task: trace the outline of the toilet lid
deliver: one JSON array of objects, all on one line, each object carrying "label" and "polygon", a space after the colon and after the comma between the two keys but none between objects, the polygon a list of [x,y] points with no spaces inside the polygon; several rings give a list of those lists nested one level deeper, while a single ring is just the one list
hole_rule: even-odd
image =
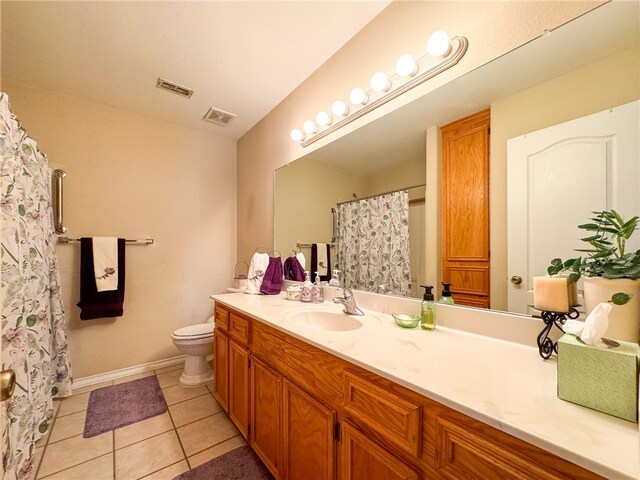
[{"label": "toilet lid", "polygon": [[175,331],[173,335],[175,337],[201,337],[212,336],[214,328],[214,323],[204,323],[189,326],[181,328]]}]

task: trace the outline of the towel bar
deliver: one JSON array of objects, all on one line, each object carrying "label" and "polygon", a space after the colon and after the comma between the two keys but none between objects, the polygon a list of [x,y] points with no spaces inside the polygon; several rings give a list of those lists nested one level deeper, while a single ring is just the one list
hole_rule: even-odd
[{"label": "towel bar", "polygon": [[[312,244],[310,243],[297,243],[297,247],[300,248],[311,248],[312,246]],[[333,248],[335,245],[333,243],[329,243],[330,247]]]},{"label": "towel bar", "polygon": [[[137,245],[154,245],[154,239],[147,238],[145,239],[127,239],[124,241],[128,244]],[[71,238],[64,236],[63,237],[59,237],[58,242],[60,244],[64,244],[81,242],[79,238]]]}]

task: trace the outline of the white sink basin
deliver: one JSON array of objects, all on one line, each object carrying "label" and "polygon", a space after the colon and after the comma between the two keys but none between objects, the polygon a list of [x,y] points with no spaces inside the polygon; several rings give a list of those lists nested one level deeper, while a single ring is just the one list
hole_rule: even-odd
[{"label": "white sink basin", "polygon": [[366,318],[362,316],[358,317],[349,315],[342,312],[335,312],[320,308],[300,308],[287,311],[283,313],[283,319],[288,323],[317,330],[332,331],[344,331],[355,330],[363,326],[361,319]]}]

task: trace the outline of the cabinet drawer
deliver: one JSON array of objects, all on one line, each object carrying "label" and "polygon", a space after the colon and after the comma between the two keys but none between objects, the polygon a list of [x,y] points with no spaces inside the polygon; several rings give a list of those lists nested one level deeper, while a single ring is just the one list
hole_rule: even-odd
[{"label": "cabinet drawer", "polygon": [[422,406],[397,395],[364,378],[358,376],[347,370],[344,376],[344,411],[351,417],[358,420],[360,424],[377,432],[381,438],[393,444],[402,450],[414,456],[419,456],[421,449],[422,427]]},{"label": "cabinet drawer", "polygon": [[547,465],[542,465],[526,457],[521,450],[499,442],[473,430],[467,426],[442,416],[437,416],[435,420],[436,450],[436,468],[443,477],[453,480],[457,480],[461,478],[475,478],[509,480],[551,480],[575,478],[555,471]]},{"label": "cabinet drawer", "polygon": [[249,344],[250,330],[250,320],[240,316],[232,312],[229,316],[229,334],[233,339],[242,344],[247,345]]},{"label": "cabinet drawer", "polygon": [[229,328],[229,311],[217,305],[215,305],[214,312],[215,323],[215,327],[223,331],[228,332]]}]

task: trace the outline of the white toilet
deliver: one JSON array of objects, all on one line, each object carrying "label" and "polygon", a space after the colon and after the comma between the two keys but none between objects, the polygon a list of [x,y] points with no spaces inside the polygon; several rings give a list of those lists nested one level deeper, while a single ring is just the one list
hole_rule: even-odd
[{"label": "white toilet", "polygon": [[213,371],[210,362],[207,361],[207,356],[213,354],[213,337],[214,325],[212,316],[207,323],[193,325],[181,328],[175,331],[172,335],[173,343],[181,353],[185,354],[186,358],[184,370],[179,380],[180,384],[186,387],[193,387],[202,385],[213,380]]}]

